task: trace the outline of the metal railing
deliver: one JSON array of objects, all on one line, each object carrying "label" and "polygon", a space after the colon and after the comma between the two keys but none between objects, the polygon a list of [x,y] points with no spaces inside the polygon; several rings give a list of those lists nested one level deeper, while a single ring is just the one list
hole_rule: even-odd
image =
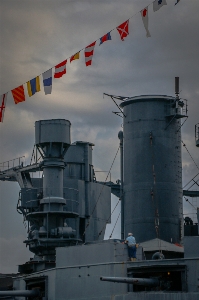
[{"label": "metal railing", "polygon": [[181,116],[186,117],[187,115],[188,109],[187,100],[185,99],[181,99],[177,102],[178,104],[177,108],[176,106],[176,102],[172,101],[174,100],[169,101],[171,102],[165,105],[165,114],[168,116],[179,115],[183,115]]},{"label": "metal railing", "polygon": [[19,166],[24,166],[25,164],[25,156],[20,156],[22,157],[15,158],[11,160],[10,160],[0,163],[0,171],[3,170],[9,169],[12,168]]}]

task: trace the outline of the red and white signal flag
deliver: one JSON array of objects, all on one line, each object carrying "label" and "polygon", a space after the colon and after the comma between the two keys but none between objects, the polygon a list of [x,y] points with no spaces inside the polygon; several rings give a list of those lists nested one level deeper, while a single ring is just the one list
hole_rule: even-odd
[{"label": "red and white signal flag", "polygon": [[63,76],[65,73],[66,75],[66,66],[67,60],[64,60],[64,61],[55,66],[55,69],[54,78],[59,78]]},{"label": "red and white signal flag", "polygon": [[1,102],[0,111],[0,122],[3,122],[4,115],[6,104],[7,98],[7,94],[7,93],[0,96],[1,101],[0,104]]},{"label": "red and white signal flag", "polygon": [[92,58],[94,53],[94,49],[96,42],[96,41],[86,47],[85,50],[85,62],[86,66],[90,66],[92,63]]},{"label": "red and white signal flag", "polygon": [[142,11],[141,9],[141,14],[143,23],[146,30],[146,35],[147,37],[151,37],[150,33],[148,29],[148,7],[145,7]]},{"label": "red and white signal flag", "polygon": [[124,38],[127,37],[128,33],[129,35],[129,20],[126,21],[117,27],[117,29],[120,35],[121,40],[124,41]]}]

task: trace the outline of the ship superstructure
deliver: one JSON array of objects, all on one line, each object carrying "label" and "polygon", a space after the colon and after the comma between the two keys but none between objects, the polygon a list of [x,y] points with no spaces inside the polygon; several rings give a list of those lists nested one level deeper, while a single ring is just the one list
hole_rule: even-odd
[{"label": "ship superstructure", "polygon": [[[181,119],[187,117],[187,105],[179,98],[177,93],[176,97],[161,95],[148,95],[126,98],[120,105],[123,115],[123,131],[119,133],[121,160],[121,173],[120,182],[97,182],[92,161],[93,143],[80,141],[70,143],[70,121],[61,119],[36,121],[35,126],[35,151],[42,157],[28,166],[20,166],[3,171],[0,175],[0,180],[14,180],[19,182],[21,189],[18,207],[28,222],[28,235],[24,242],[35,255],[33,259],[19,266],[19,274],[14,280],[13,286],[14,290],[0,294],[14,299],[23,299],[27,296],[31,299],[106,299],[126,300],[131,299],[160,299],[169,300],[177,299],[199,299],[199,238],[198,233],[194,236],[184,236],[184,226],[182,201]],[[111,209],[111,192],[118,196],[121,202],[121,239],[103,241],[107,220],[110,221]],[[139,244],[137,251],[137,262],[128,261],[127,247],[123,242],[128,233],[133,231]],[[30,172],[44,171],[42,178],[31,178]],[[198,146],[198,127],[196,127],[196,146]]]}]

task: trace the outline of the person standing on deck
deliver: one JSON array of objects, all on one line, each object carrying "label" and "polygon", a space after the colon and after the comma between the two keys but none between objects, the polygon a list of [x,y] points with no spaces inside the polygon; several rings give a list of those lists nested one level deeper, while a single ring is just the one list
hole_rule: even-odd
[{"label": "person standing on deck", "polygon": [[125,243],[126,244],[128,245],[128,251],[129,259],[132,261],[136,261],[136,242],[135,238],[132,233],[128,233],[128,237],[126,238]]}]

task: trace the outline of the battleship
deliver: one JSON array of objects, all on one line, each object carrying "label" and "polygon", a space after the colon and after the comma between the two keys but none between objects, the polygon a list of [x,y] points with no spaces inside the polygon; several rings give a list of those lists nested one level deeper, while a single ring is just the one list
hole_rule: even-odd
[{"label": "battleship", "polygon": [[[123,130],[118,133],[118,153],[120,153],[120,179],[115,183],[111,181],[98,181],[92,160],[93,142],[77,141],[71,143],[70,129],[72,125],[70,121],[65,119],[56,119],[40,120],[35,122],[35,142],[30,165],[24,165],[20,160],[17,166],[0,169],[0,180],[18,182],[20,189],[17,208],[28,224],[27,234],[24,238],[24,243],[35,256],[17,267],[19,272],[14,276],[2,275],[0,279],[1,284],[0,299],[20,299],[62,300],[69,299],[140,300],[144,299],[149,300],[195,300],[199,298],[199,207],[196,212],[198,221],[195,225],[190,217],[183,218],[183,195],[191,197],[199,197],[199,191],[183,190],[182,185],[181,131],[183,120],[187,118],[187,102],[179,97],[179,80],[176,76],[175,96],[159,95],[143,95],[131,97],[124,97],[109,95],[113,100],[119,100],[119,114],[123,119]],[[111,194],[115,195],[121,204],[121,238],[104,240],[106,225],[111,222]],[[129,232],[133,232],[137,242],[137,251],[136,260],[131,261],[128,256],[128,247],[124,242]],[[199,148],[199,122],[195,127],[195,146]],[[42,177],[36,177],[38,171],[42,172]],[[10,284],[5,284],[9,276]]]}]

